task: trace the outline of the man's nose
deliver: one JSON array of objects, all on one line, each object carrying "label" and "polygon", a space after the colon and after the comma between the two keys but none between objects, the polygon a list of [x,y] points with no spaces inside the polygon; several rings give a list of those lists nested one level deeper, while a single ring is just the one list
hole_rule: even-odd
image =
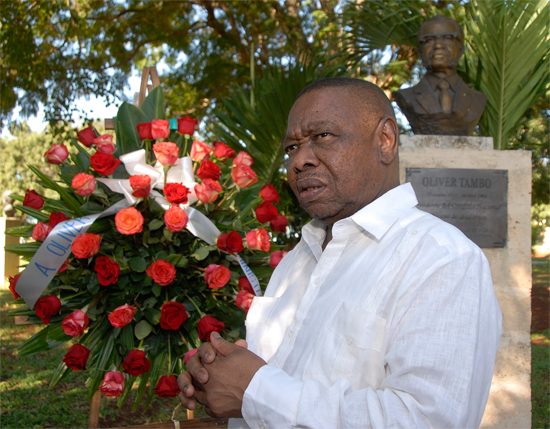
[{"label": "man's nose", "polygon": [[296,172],[300,172],[305,170],[309,168],[313,168],[319,165],[319,160],[316,155],[313,146],[313,142],[308,143],[300,146],[297,150],[297,152],[294,156],[292,162],[292,167]]},{"label": "man's nose", "polygon": [[444,49],[445,47],[445,45],[443,41],[443,38],[439,36],[435,37],[434,45],[434,49]]}]

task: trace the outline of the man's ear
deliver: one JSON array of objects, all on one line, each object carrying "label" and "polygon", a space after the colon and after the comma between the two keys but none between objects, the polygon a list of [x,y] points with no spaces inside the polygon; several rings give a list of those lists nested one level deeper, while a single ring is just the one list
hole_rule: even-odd
[{"label": "man's ear", "polygon": [[379,136],[381,160],[385,165],[389,165],[396,158],[398,150],[398,128],[394,120],[389,117],[387,117],[382,120],[380,125]]}]

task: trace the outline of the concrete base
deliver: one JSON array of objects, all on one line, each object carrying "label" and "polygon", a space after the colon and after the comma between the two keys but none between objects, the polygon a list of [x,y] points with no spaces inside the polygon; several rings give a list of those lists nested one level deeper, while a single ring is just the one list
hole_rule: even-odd
[{"label": "concrete base", "polygon": [[411,147],[426,148],[430,147],[437,148],[474,149],[479,150],[493,150],[493,137],[479,137],[457,136],[435,135],[401,135],[399,143],[400,147]]},{"label": "concrete base", "polygon": [[19,237],[14,237],[6,235],[4,230],[21,225],[21,218],[13,217],[5,218],[7,217],[0,217],[0,277],[4,282],[8,282],[9,277],[19,274],[20,259],[18,255],[3,251],[6,245],[19,243]]},{"label": "concrete base", "polygon": [[[462,144],[469,137],[438,136],[408,136],[400,136],[401,141],[407,143],[400,146],[400,180],[404,184],[406,168],[471,168],[508,170],[508,220],[507,243],[504,248],[484,248],[483,250],[490,264],[495,290],[503,316],[503,329],[489,398],[481,428],[531,428],[531,390],[530,386],[531,364],[530,332],[531,314],[531,301],[530,296],[532,284],[531,261],[531,235],[530,216],[531,194],[531,151],[508,151],[482,149],[488,147],[487,142],[475,141]],[[420,146],[418,141],[432,141],[428,146]]]}]

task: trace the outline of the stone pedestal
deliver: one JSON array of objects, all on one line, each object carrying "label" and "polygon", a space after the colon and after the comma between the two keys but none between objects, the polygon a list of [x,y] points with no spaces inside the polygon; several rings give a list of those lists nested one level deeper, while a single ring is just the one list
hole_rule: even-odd
[{"label": "stone pedestal", "polygon": [[531,237],[530,216],[531,194],[531,151],[514,151],[492,150],[492,138],[453,136],[400,136],[400,182],[405,183],[406,168],[459,168],[508,170],[508,220],[506,245],[502,248],[482,248],[490,264],[496,294],[503,316],[503,329],[489,398],[481,426],[483,428],[531,428],[531,390],[530,386],[531,358],[530,338],[531,304],[530,296],[532,283],[531,266]]},{"label": "stone pedestal", "polygon": [[9,277],[17,275],[19,272],[20,261],[18,256],[9,252],[4,252],[4,247],[7,245],[19,243],[19,237],[13,237],[5,234],[5,230],[14,227],[21,225],[21,218],[15,217],[0,217],[0,277],[5,282],[7,282]]}]

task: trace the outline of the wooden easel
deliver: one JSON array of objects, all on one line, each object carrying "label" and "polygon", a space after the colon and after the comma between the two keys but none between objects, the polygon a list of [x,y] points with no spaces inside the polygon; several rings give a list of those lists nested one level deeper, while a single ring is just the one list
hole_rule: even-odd
[{"label": "wooden easel", "polygon": [[[141,108],[142,104],[146,97],[148,92],[160,85],[160,80],[157,71],[156,66],[149,67],[144,67],[142,73],[140,89],[140,93],[135,93],[134,96],[133,104]],[[113,119],[104,119],[104,125],[106,130],[110,130],[114,129]],[[151,84],[148,83],[149,79],[149,75],[151,78]]]}]

